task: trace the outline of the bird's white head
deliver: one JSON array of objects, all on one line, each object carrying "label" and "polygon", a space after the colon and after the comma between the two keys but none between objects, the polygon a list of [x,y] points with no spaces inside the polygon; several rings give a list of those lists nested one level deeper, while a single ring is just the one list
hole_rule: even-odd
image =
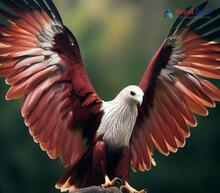
[{"label": "bird's white head", "polygon": [[122,90],[121,91],[117,96],[116,99],[130,103],[139,104],[141,105],[143,101],[144,92],[143,92],[141,88],[135,85],[131,85],[127,87],[126,87]]}]

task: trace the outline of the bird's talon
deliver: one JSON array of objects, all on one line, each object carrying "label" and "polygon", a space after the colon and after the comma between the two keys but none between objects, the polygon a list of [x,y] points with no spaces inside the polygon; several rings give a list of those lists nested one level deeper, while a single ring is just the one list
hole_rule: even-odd
[{"label": "bird's talon", "polygon": [[108,177],[109,176],[105,176],[105,184],[103,184],[102,183],[101,188],[105,189],[103,188],[114,187],[122,187],[120,186],[124,185],[124,181],[121,179],[117,177],[115,178],[111,181]]},{"label": "bird's talon", "polygon": [[121,187],[121,186],[125,184],[124,180],[120,178],[117,177],[112,180],[113,186]]}]

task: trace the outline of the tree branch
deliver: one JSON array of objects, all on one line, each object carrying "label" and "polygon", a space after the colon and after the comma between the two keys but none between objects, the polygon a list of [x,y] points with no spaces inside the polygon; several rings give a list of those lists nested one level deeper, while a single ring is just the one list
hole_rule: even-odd
[{"label": "tree branch", "polygon": [[99,186],[92,186],[88,187],[79,189],[73,193],[122,193],[119,188],[116,187],[102,188]]}]

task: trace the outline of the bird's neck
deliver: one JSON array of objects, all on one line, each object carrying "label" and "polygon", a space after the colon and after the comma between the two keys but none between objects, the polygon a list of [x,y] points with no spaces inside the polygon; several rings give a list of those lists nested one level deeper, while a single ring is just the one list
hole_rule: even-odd
[{"label": "bird's neck", "polygon": [[104,114],[102,118],[101,123],[97,131],[97,136],[102,136],[104,141],[108,144],[113,147],[119,148],[124,146],[128,146],[133,129],[137,118],[137,106],[134,104],[127,103],[125,102],[121,102],[117,100],[112,100],[114,101],[104,102],[103,105],[103,110]]}]

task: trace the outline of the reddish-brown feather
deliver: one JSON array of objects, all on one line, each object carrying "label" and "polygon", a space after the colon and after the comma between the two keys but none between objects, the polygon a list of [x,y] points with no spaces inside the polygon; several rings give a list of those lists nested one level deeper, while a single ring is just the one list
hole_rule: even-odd
[{"label": "reddish-brown feather", "polygon": [[[139,168],[139,162],[138,164],[139,160],[139,159],[136,152],[135,147],[131,147],[131,151],[132,165],[134,170],[138,170]],[[131,144],[134,146],[134,143]],[[136,140],[138,139],[134,139],[132,140]]]},{"label": "reddish-brown feather", "polygon": [[[177,109],[179,109],[183,116],[187,119],[188,123],[192,126],[196,126],[197,123],[195,118],[183,97],[181,95],[176,88],[175,85],[167,85],[169,84],[165,81],[164,81],[160,83],[163,84],[166,89],[166,92],[170,99]],[[172,124],[171,120],[170,122],[169,120],[168,123]],[[163,103],[161,99],[161,104]],[[181,108],[178,107],[182,106],[181,107]],[[166,114],[167,113],[163,114],[166,115]]]},{"label": "reddish-brown feather", "polygon": [[[25,117],[25,122],[27,126],[30,126],[37,121],[38,117],[38,115],[41,115],[46,108],[47,108],[50,103],[50,101],[61,91],[56,88],[52,87],[50,89],[51,83],[49,85],[45,80],[44,84],[40,84],[42,87],[46,85],[47,90],[48,89],[46,93],[44,95],[45,90],[41,90],[37,88],[29,94],[28,94],[26,99],[23,105],[22,110],[22,116]],[[56,78],[54,81],[58,81]]]},{"label": "reddish-brown feather", "polygon": [[21,59],[16,58],[12,58],[14,59],[7,60],[1,63],[0,64],[0,71],[3,69],[11,68],[15,66],[15,64]]},{"label": "reddish-brown feather", "polygon": [[153,143],[151,139],[150,133],[145,131],[144,130],[145,135],[146,143],[151,156],[153,156],[153,154],[154,148]]},{"label": "reddish-brown feather", "polygon": [[209,98],[204,92],[202,88],[199,88],[198,84],[197,86],[197,81],[196,83],[191,81],[191,79],[180,73],[176,74],[176,76],[181,83],[187,90],[187,92],[191,94],[196,100],[198,100],[204,105],[208,107],[214,107],[215,105],[215,104],[212,99]]},{"label": "reddish-brown feather", "polygon": [[143,149],[142,153],[143,157],[144,170],[149,170],[151,166],[151,158],[150,153],[148,149],[148,147],[145,140],[146,140],[145,137],[144,133],[142,132],[140,132],[138,138],[139,136],[140,143],[140,147],[144,148]]},{"label": "reddish-brown feather", "polygon": [[20,35],[24,37],[30,38],[31,37],[35,39],[37,37],[32,37],[33,35],[33,33],[26,30],[18,26],[14,25],[15,26],[10,26],[6,28],[1,26],[0,25],[0,30],[2,34],[3,32],[3,37],[6,36],[6,37],[9,36],[19,37]]},{"label": "reddish-brown feather", "polygon": [[[153,154],[152,143],[162,154],[167,155],[171,152],[176,152],[178,147],[183,147],[187,138],[190,134],[189,127],[195,127],[197,122],[193,113],[205,116],[209,114],[206,107],[215,108],[215,101],[220,101],[220,90],[207,80],[201,78],[209,78],[220,79],[220,44],[214,41],[220,34],[209,32],[207,28],[206,34],[199,29],[192,31],[190,25],[184,27],[179,24],[173,32],[163,43],[151,60],[139,84],[145,94],[143,102],[141,106],[135,128],[132,135],[131,146],[131,151],[133,155],[131,158],[132,162],[135,163],[135,168],[142,170],[142,157],[137,152],[134,145],[151,147],[150,152],[150,157],[146,158],[151,161]],[[144,132],[146,140],[144,144],[141,135]],[[202,27],[205,33],[206,25]],[[215,29],[215,25],[210,27]],[[149,163],[145,159],[144,163]]]},{"label": "reddish-brown feather", "polygon": [[43,62],[44,58],[44,56],[35,56],[25,59],[21,60],[14,65],[15,69],[17,69],[29,67],[33,64],[36,64],[40,62]]},{"label": "reddish-brown feather", "polygon": [[[176,107],[175,106],[173,102],[167,97],[166,96],[166,92],[161,92],[160,95],[162,99],[163,97],[163,101],[166,106],[166,107],[173,116],[176,121],[180,126],[182,128],[186,135],[187,137],[189,134],[189,129],[184,119],[183,120],[183,115],[182,115],[180,110]],[[181,108],[183,107],[178,107]],[[173,113],[174,112],[176,113]]]},{"label": "reddish-brown feather", "polygon": [[169,152],[165,142],[164,136],[163,136],[159,133],[161,132],[155,119],[154,114],[154,110],[153,110],[150,116],[151,116],[151,119],[149,119],[149,124],[148,122],[149,128],[148,126],[149,130],[150,134],[151,134],[151,138],[158,149],[163,155],[168,156]]},{"label": "reddish-brown feather", "polygon": [[200,82],[201,82],[204,89],[209,96],[211,98],[216,101],[220,101],[220,90],[215,86],[213,84],[206,80],[200,80]]},{"label": "reddish-brown feather", "polygon": [[171,130],[171,132],[174,136],[175,138],[178,133],[178,128],[175,123],[174,120],[172,113],[170,112],[169,111],[165,105],[162,101],[159,96],[157,96],[158,98],[158,105],[160,106],[159,111],[161,115],[162,116],[165,123],[165,124],[169,125],[168,126]]},{"label": "reddish-brown feather", "polygon": [[[12,17],[0,10],[0,15],[12,25],[8,26],[0,26],[1,35],[0,38],[0,76],[6,77],[6,83],[11,86],[6,96],[7,100],[24,97],[24,103],[22,109],[22,115],[25,119],[25,123],[29,128],[30,133],[36,143],[40,143],[42,150],[47,152],[50,157],[54,159],[60,156],[65,166],[73,164],[83,153],[83,130],[90,129],[92,131],[86,131],[87,137],[92,136],[90,132],[95,132],[100,121],[101,115],[100,109],[102,101],[96,94],[88,77],[83,66],[78,45],[73,35],[63,26],[62,21],[54,17],[53,13],[47,14],[43,9],[39,11],[31,9],[20,8],[15,4],[8,3],[9,7],[20,17]],[[24,2],[28,6],[30,2]],[[87,123],[88,119],[91,122]]]},{"label": "reddish-brown feather", "polygon": [[116,169],[115,176],[118,176],[127,181],[129,181],[130,175],[130,165],[131,167],[130,160],[130,152],[128,147],[124,147],[122,151],[121,156],[119,159],[119,161],[118,165]]},{"label": "reddish-brown feather", "polygon": [[207,58],[197,57],[191,56],[189,57],[185,60],[184,61],[181,65],[181,62],[180,65],[185,66],[185,65],[189,65],[190,66],[194,64],[196,67],[196,65],[199,66],[199,65],[203,67],[209,68],[212,67],[210,68],[214,68],[218,69],[219,67],[219,61],[213,58]]},{"label": "reddish-brown feather", "polygon": [[39,62],[41,63],[36,63],[25,69],[21,72],[15,76],[10,76],[12,77],[7,78],[7,83],[11,85],[20,84],[25,81],[32,76],[36,75],[40,72],[46,69],[47,68],[46,63],[47,62]]},{"label": "reddish-brown feather", "polygon": [[37,24],[36,24],[35,20],[34,20],[30,18],[29,17],[30,21],[26,21],[22,19],[17,21],[16,22],[16,27],[18,31],[22,30],[25,34],[29,35],[33,35],[39,33],[39,30],[41,30],[37,28]]},{"label": "reddish-brown feather", "polygon": [[56,66],[52,66],[48,68],[47,68],[44,70],[43,70],[37,74],[34,75],[25,81],[12,86],[9,90],[6,96],[6,98],[7,100],[16,99],[20,97],[25,94],[26,94],[36,86],[40,82],[45,79],[45,75],[46,76],[52,75],[55,71],[56,73],[57,69]]},{"label": "reddish-brown feather", "polygon": [[[58,111],[59,113],[62,106],[62,102],[58,103],[60,101],[61,101],[62,94],[60,93],[61,94],[57,96],[59,97],[54,97],[50,102],[48,105],[48,107],[46,108],[41,116],[40,120],[39,121],[39,127],[42,128],[39,132],[43,131],[41,132],[47,132],[47,125],[48,121],[50,118],[53,112],[56,116]],[[57,115],[55,118],[55,121],[56,119],[58,124],[61,118],[58,119]],[[43,142],[41,138],[38,139],[38,140],[40,143]]]},{"label": "reddish-brown feather", "polygon": [[189,92],[188,91],[180,82],[177,82],[176,84],[176,88],[181,92],[185,99],[189,107],[191,108],[192,112],[196,113],[200,115],[205,115],[203,116],[207,115],[208,112],[204,105],[198,100],[197,101],[195,97],[194,99],[194,95]]},{"label": "reddish-brown feather", "polygon": [[[31,91],[30,94],[27,95],[25,102],[22,109],[22,114],[24,117],[28,117],[31,111],[36,107],[38,107],[38,101],[43,102],[47,99],[51,97],[54,93],[55,91],[57,94],[58,90],[60,92],[62,89],[66,91],[65,86],[65,84],[58,84],[59,80],[62,79],[62,75],[61,74],[57,74],[59,75],[53,76],[40,83],[35,89],[36,90]],[[68,89],[70,93],[70,84],[68,87],[66,83],[66,85]],[[53,85],[57,85],[56,87],[51,86]],[[43,98],[44,96],[45,98],[41,100],[39,99]],[[45,96],[44,95],[45,93]]]},{"label": "reddish-brown feather", "polygon": [[141,146],[138,146],[136,139],[134,142],[134,147],[135,151],[137,154],[137,156],[139,160],[138,159],[139,163],[138,168],[142,171],[146,170],[144,169],[143,160],[143,152],[145,152],[141,149],[145,147]]},{"label": "reddish-brown feather", "polygon": [[82,129],[80,128],[74,128],[72,131],[73,134],[71,134],[75,137],[72,137],[72,144],[70,148],[69,152],[73,152],[70,154],[71,156],[70,162],[72,163],[75,163],[83,153],[83,145],[82,147],[83,141],[83,136]]},{"label": "reddish-brown feather", "polygon": [[[156,118],[158,122],[158,127],[160,127],[161,132],[163,135],[165,139],[166,143],[167,146],[169,151],[173,151],[173,147],[175,149],[177,145],[176,144],[174,137],[170,132],[170,131],[166,124],[161,117],[161,115],[157,112],[156,111],[154,116],[156,117]],[[170,150],[170,146],[172,147]]]},{"label": "reddish-brown feather", "polygon": [[[42,15],[35,11],[30,14],[28,13],[24,13],[21,15],[23,16],[21,17],[26,19],[22,20],[19,21],[23,21],[24,25],[22,25],[22,27],[27,25],[31,26],[28,28],[32,29],[30,28],[36,29],[36,32],[38,32],[44,27],[46,26],[44,25],[49,25],[53,22],[45,23],[41,22],[43,21],[41,16]],[[36,14],[37,13],[39,14]],[[17,25],[17,22],[16,23]]]},{"label": "reddish-brown feather", "polygon": [[[23,47],[27,47],[31,48],[36,47],[38,46],[37,42],[35,42],[25,39],[19,39],[9,36],[5,36],[1,41],[0,48],[2,48],[3,47],[4,49],[7,45],[8,47],[12,46],[12,45],[17,47],[18,46],[22,45]],[[3,45],[4,43],[4,47]]]}]

